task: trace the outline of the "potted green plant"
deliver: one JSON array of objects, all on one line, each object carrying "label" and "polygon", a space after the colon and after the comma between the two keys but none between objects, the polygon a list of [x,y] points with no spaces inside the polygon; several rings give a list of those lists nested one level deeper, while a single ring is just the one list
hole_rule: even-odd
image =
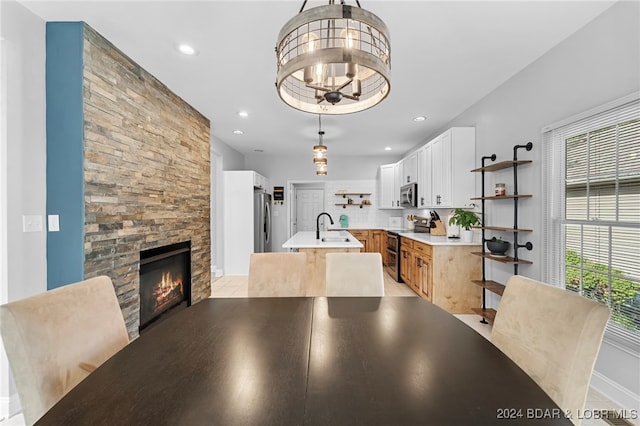
[{"label": "potted green plant", "polygon": [[462,229],[461,233],[463,242],[471,242],[473,238],[473,232],[471,229],[472,226],[480,223],[480,219],[474,211],[460,208],[456,208],[452,214],[449,219],[449,225],[458,225]]},{"label": "potted green plant", "polygon": [[486,245],[491,254],[499,256],[504,256],[508,249],[509,249],[510,243],[499,238],[494,237],[490,240],[486,240]]}]

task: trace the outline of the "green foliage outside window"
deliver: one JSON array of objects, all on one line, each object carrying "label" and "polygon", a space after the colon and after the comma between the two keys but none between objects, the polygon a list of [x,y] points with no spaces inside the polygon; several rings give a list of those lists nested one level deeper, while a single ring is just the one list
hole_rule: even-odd
[{"label": "green foliage outside window", "polygon": [[[607,265],[593,262],[582,258],[582,284],[583,296],[606,303],[611,307],[611,321],[631,331],[640,332],[640,285],[635,281],[625,278],[623,271],[615,269],[611,270],[611,292],[609,292],[609,271]],[[581,258],[574,250],[566,250],[566,288],[576,292],[580,291],[580,277],[581,271],[580,266]]]}]

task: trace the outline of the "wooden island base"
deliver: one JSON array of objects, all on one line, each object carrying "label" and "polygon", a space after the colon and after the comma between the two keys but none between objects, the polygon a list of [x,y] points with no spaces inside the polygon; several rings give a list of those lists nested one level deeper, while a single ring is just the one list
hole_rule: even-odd
[{"label": "wooden island base", "polygon": [[334,252],[347,253],[360,252],[360,248],[299,248],[299,252],[307,253],[306,278],[307,285],[306,294],[307,297],[322,297],[326,296],[326,253],[336,253]]}]

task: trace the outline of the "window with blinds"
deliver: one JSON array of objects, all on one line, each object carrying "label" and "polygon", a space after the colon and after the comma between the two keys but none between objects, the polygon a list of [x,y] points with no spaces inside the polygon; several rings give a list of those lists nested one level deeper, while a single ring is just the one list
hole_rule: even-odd
[{"label": "window with blinds", "polygon": [[608,331],[634,344],[640,344],[640,264],[638,257],[640,241],[640,103],[637,97],[632,100],[627,99],[620,105],[609,108],[548,130],[545,134],[544,162],[545,174],[545,202],[544,223],[547,254],[545,261],[545,280],[609,305],[612,315]]}]

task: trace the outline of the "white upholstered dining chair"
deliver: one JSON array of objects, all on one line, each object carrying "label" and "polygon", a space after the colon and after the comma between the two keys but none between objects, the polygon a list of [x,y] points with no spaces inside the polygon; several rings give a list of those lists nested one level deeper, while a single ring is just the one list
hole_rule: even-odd
[{"label": "white upholstered dining chair", "polygon": [[101,364],[129,343],[127,330],[111,279],[105,275],[62,287],[0,306],[0,330],[27,424],[33,424],[60,399]]},{"label": "white upholstered dining chair", "polygon": [[591,377],[610,312],[606,305],[583,297],[575,293],[518,275],[514,275],[508,281],[493,325],[491,341],[508,356],[534,380],[554,401],[563,410],[571,410],[573,424],[579,424],[578,411],[584,408]]},{"label": "white upholstered dining chair", "polygon": [[382,261],[380,253],[326,253],[326,293],[327,297],[379,297],[384,296],[384,279]]},{"label": "white upholstered dining chair", "polygon": [[274,252],[270,253],[251,253],[248,280],[248,297],[304,297],[306,294],[305,279],[306,263],[307,257],[306,253],[294,252]]}]

